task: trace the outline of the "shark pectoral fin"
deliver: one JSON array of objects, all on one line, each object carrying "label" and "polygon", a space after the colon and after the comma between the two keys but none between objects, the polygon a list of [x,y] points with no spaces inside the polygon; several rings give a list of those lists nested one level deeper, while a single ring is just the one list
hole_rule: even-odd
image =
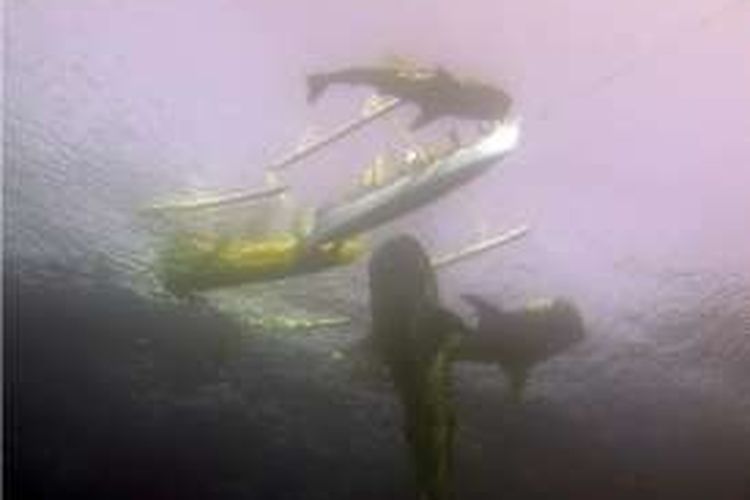
[{"label": "shark pectoral fin", "polygon": [[473,333],[471,329],[467,326],[461,317],[451,311],[450,311],[441,307],[436,309],[434,315],[435,323],[446,335],[458,337]]},{"label": "shark pectoral fin", "polygon": [[328,77],[324,74],[312,74],[307,77],[307,103],[312,104],[317,101],[327,88],[329,81]]},{"label": "shark pectoral fin", "polygon": [[[483,319],[485,320],[491,320],[494,318],[499,318],[502,314],[502,307],[497,307],[489,303],[485,299],[473,294],[462,294],[461,297],[475,309],[479,318],[481,324]],[[499,323],[499,321],[492,321],[492,323]]]},{"label": "shark pectoral fin", "polygon": [[435,77],[436,79],[449,82],[454,83],[458,81],[454,75],[442,66],[438,66],[435,70]]},{"label": "shark pectoral fin", "polygon": [[484,300],[478,296],[474,294],[470,294],[464,293],[466,294],[461,294],[461,297],[467,302],[476,308],[479,308],[480,306],[486,304]]},{"label": "shark pectoral fin", "polygon": [[528,378],[528,369],[518,369],[516,370],[506,370],[506,374],[508,379],[510,391],[510,398],[513,403],[520,403],[523,398],[523,394],[527,384]]},{"label": "shark pectoral fin", "polygon": [[417,116],[411,123],[409,127],[409,131],[415,131],[429,124],[434,121],[440,117],[440,115],[427,109],[422,108]]}]

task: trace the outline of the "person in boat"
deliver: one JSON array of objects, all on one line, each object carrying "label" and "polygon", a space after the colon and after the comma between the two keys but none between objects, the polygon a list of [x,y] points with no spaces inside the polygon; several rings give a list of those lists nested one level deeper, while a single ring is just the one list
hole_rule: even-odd
[{"label": "person in boat", "polygon": [[448,135],[448,141],[441,141],[426,145],[414,145],[400,153],[382,153],[376,156],[373,162],[365,168],[361,176],[360,186],[366,188],[373,188],[382,186],[404,175],[414,175],[436,165],[439,160],[449,155],[461,147],[460,139],[453,129]]}]

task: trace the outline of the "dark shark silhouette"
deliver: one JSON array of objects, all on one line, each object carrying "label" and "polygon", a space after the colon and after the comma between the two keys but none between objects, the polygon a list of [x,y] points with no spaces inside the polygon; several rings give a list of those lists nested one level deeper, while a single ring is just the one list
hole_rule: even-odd
[{"label": "dark shark silhouette", "polygon": [[338,84],[370,86],[380,94],[414,103],[421,111],[411,124],[411,130],[416,130],[425,126],[440,118],[447,116],[486,121],[495,121],[503,119],[510,110],[511,99],[505,92],[490,85],[477,82],[461,80],[441,67],[433,70],[421,69],[405,70],[401,68],[387,66],[357,67],[334,71],[309,75],[307,79],[308,89],[308,103],[315,103],[330,85]]},{"label": "dark shark silhouette", "polygon": [[475,331],[465,335],[456,358],[460,360],[497,363],[509,380],[513,400],[520,401],[530,372],[532,368],[567,349],[584,338],[584,326],[578,310],[571,304],[563,300],[557,300],[538,308],[523,309],[515,311],[504,311],[476,295],[468,294],[462,297],[474,307],[478,314],[478,320]]},{"label": "dark shark silhouette", "polygon": [[431,356],[446,339],[451,336],[458,340],[467,329],[459,317],[441,307],[435,274],[428,257],[417,240],[409,236],[399,236],[388,241],[374,251],[369,264],[371,309],[372,315],[371,342],[373,346],[389,367],[396,384],[413,378],[413,371],[420,360]]},{"label": "dark shark silhouette", "polygon": [[451,488],[453,447],[455,438],[455,418],[451,394],[451,368],[454,351],[462,336],[459,330],[464,328],[460,318],[441,308],[435,274],[428,257],[417,240],[409,236],[399,236],[388,241],[374,251],[369,266],[372,320],[371,341],[375,351],[387,367],[403,411],[405,440],[409,446],[420,498],[446,499]]}]

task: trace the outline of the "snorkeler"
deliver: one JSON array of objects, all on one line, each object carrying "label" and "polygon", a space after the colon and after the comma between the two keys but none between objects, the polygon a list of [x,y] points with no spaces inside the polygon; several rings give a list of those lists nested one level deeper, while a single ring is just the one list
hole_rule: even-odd
[{"label": "snorkeler", "polygon": [[478,82],[459,79],[441,67],[435,69],[419,67],[406,68],[389,65],[368,67],[357,67],[324,73],[318,73],[308,76],[308,102],[315,103],[331,84],[362,85],[373,87],[378,93],[416,104],[421,112],[410,125],[411,130],[416,130],[427,125],[440,118],[450,116],[485,121],[498,121],[507,116],[511,106],[511,98],[503,91],[490,85]]}]

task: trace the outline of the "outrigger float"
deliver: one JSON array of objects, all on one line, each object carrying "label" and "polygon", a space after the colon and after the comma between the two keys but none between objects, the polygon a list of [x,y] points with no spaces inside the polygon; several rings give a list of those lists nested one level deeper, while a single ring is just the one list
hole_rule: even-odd
[{"label": "outrigger float", "polygon": [[[476,140],[464,145],[452,141],[452,146],[436,154],[429,154],[419,147],[399,160],[391,178],[365,186],[354,195],[313,210],[309,227],[275,234],[234,234],[181,228],[169,234],[159,253],[156,272],[166,289],[178,296],[211,289],[285,278],[352,263],[365,254],[364,234],[436,200],[487,171],[517,147],[520,135],[519,121],[507,120],[496,123]],[[238,207],[252,212],[261,203],[279,203],[290,193],[287,186],[277,184],[252,190],[237,190],[225,193],[210,193],[156,203],[142,209],[144,215],[166,219],[183,217],[200,218],[201,211],[214,211]],[[389,98],[352,121],[340,126],[324,137],[297,149],[265,167],[266,171],[273,174],[283,171],[329,146],[350,136],[367,125],[399,108],[404,102]],[[433,259],[435,267],[443,267],[466,259],[524,236],[528,228],[522,226],[491,237],[458,251]]]}]

